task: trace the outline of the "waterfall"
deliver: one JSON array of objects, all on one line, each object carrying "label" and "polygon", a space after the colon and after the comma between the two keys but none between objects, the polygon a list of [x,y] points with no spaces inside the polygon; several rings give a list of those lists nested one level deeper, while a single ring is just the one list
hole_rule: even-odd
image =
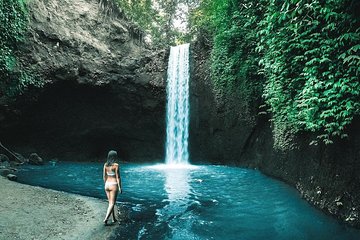
[{"label": "waterfall", "polygon": [[166,125],[167,123],[166,132],[166,155],[165,160],[166,164],[188,164],[189,153],[188,152],[188,138],[189,134],[188,130],[189,126],[189,44],[183,44],[175,47],[171,47],[168,65],[167,88],[167,106]]}]

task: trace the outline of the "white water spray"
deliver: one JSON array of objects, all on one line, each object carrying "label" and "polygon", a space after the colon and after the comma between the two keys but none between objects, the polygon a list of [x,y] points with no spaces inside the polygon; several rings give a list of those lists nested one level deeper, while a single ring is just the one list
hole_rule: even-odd
[{"label": "white water spray", "polygon": [[175,47],[171,47],[168,65],[167,88],[167,112],[166,119],[167,123],[166,136],[166,156],[165,161],[167,165],[184,165],[188,164],[189,152],[188,154],[189,118],[189,44],[183,44]]}]

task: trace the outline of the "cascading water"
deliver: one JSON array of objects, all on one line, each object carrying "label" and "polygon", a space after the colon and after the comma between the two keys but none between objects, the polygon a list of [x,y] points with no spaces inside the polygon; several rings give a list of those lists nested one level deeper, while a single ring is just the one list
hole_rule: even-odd
[{"label": "cascading water", "polygon": [[189,44],[183,44],[175,47],[171,47],[168,65],[167,90],[167,113],[166,118],[167,122],[166,135],[166,156],[165,161],[167,165],[184,165],[188,164],[189,153],[188,152],[188,138],[189,134],[188,130],[189,122]]}]

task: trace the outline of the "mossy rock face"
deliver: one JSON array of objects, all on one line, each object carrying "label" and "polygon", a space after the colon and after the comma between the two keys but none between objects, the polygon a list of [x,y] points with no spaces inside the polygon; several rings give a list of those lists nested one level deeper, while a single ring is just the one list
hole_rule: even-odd
[{"label": "mossy rock face", "polygon": [[298,134],[294,140],[295,148],[282,151],[274,149],[274,141],[271,122],[269,122],[269,116],[254,114],[246,114],[239,95],[225,95],[220,98],[214,90],[214,85],[209,74],[209,53],[203,49],[200,42],[194,49],[197,59],[193,66],[194,71],[192,76],[190,105],[191,111],[189,142],[191,158],[192,161],[231,164],[259,169],[265,174],[282,180],[297,188],[301,195],[312,204],[326,212],[354,226],[360,227],[359,211],[360,207],[360,179],[359,175],[360,169],[360,119],[356,118],[347,130],[351,134],[349,139],[341,139],[330,145],[320,144],[316,146],[309,144],[314,137],[314,133],[306,133]]}]

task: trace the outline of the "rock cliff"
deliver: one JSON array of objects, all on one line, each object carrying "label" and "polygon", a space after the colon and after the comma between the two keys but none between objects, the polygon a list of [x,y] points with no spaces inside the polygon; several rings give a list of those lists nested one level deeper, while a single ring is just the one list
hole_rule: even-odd
[{"label": "rock cliff", "polygon": [[103,157],[110,148],[117,149],[123,159],[150,160],[163,158],[165,106],[166,51],[151,50],[146,47],[132,24],[116,13],[108,14],[107,8],[112,7],[101,4],[96,0],[81,0],[77,1],[65,0],[51,0],[45,1],[35,0],[29,2],[30,16],[29,29],[26,40],[20,48],[22,65],[44,81],[45,85],[42,89],[29,90],[14,103],[1,106],[1,122],[0,133],[3,142],[23,151],[35,151],[53,157],[60,157],[75,160]]}]

